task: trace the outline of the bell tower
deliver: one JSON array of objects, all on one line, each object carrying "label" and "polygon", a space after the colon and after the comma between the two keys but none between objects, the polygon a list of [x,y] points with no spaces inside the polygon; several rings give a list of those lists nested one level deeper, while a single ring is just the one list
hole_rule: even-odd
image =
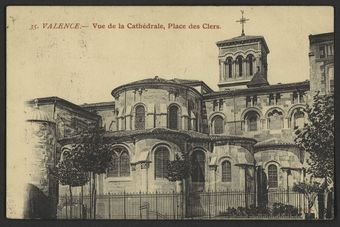
[{"label": "bell tower", "polygon": [[219,49],[219,53],[218,57],[219,61],[219,82],[218,84],[219,90],[226,90],[232,88],[246,88],[249,81],[251,81],[256,73],[260,73],[266,81],[267,79],[267,54],[269,53],[269,49],[263,36],[253,36],[245,35],[244,29],[244,25],[248,19],[243,16],[243,11],[241,11],[242,17],[238,21],[242,26],[242,31],[241,35],[230,39],[219,41],[216,44]]}]

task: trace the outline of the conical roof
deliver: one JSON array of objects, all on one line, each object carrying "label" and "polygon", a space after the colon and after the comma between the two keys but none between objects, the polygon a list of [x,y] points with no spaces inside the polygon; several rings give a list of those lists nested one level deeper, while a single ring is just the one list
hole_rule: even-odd
[{"label": "conical roof", "polygon": [[258,70],[253,77],[251,81],[248,82],[247,86],[248,88],[253,87],[255,87],[268,86],[269,84],[264,75],[260,70]]},{"label": "conical roof", "polygon": [[46,112],[40,109],[39,110],[38,101],[39,100],[35,99],[35,103],[33,107],[28,107],[27,111],[26,112],[26,120],[29,121],[41,121],[54,122]]}]

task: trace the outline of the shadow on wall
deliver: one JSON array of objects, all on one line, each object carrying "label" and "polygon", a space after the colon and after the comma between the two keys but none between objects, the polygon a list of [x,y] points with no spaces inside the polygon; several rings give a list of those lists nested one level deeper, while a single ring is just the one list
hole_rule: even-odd
[{"label": "shadow on wall", "polygon": [[48,219],[53,218],[53,208],[51,205],[52,203],[48,197],[37,187],[31,184],[28,184],[26,188],[26,195],[24,207],[24,219]]}]

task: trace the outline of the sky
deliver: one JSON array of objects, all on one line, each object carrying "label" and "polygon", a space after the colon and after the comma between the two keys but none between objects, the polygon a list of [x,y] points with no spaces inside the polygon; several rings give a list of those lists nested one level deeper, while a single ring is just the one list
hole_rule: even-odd
[{"label": "sky", "polygon": [[[159,76],[166,79],[174,78],[203,80],[216,91],[219,76],[217,41],[232,38],[241,34],[241,25],[235,21],[241,17],[240,10],[244,10],[246,18],[250,19],[245,25],[245,35],[263,35],[270,50],[268,57],[268,79],[271,84],[303,81],[309,78],[309,63],[308,59],[309,35],[333,31],[333,8],[305,6],[286,7],[282,6],[274,7],[232,7],[227,7],[23,7],[9,8],[8,17],[7,55],[8,68],[7,75],[9,96],[13,90],[13,94],[23,100],[37,97],[56,96],[66,99],[76,104],[112,101],[111,90],[118,86],[132,81]],[[204,23],[219,25],[222,29],[176,29],[154,30],[112,29],[93,29],[93,23],[103,24],[152,23],[160,23],[165,25],[169,23],[202,25]],[[58,23],[61,22],[77,22],[90,27],[78,30],[42,29],[42,23]],[[28,30],[34,24],[38,25],[40,29]]]}]

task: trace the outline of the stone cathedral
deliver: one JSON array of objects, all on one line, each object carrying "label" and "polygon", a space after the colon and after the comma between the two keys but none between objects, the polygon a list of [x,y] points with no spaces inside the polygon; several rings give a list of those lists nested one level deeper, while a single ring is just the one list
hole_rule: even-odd
[{"label": "stone cathedral", "polygon": [[[219,67],[219,91],[213,91],[203,80],[167,79],[157,76],[122,85],[111,90],[112,101],[97,103],[78,105],[57,97],[45,97],[27,101],[35,113],[30,115],[30,122],[52,122],[55,126],[54,162],[57,162],[72,142],[72,138],[91,125],[97,125],[105,130],[103,142],[112,146],[113,164],[105,173],[97,177],[97,194],[128,192],[170,192],[176,190],[176,182],[170,182],[167,178],[169,160],[174,160],[176,154],[189,153],[192,169],[192,173],[188,180],[188,188],[191,192],[233,190],[246,191],[277,190],[291,188],[295,182],[303,181],[306,175],[304,168],[308,154],[294,146],[294,130],[304,126],[306,119],[304,111],[306,104],[311,102],[313,93],[318,90],[325,93],[334,91],[334,80],[333,33],[310,35],[310,51],[309,55],[310,63],[310,80],[294,83],[280,84],[269,84],[268,79],[268,68],[267,55],[271,53],[264,37],[246,35],[242,32],[241,36],[217,42]],[[58,193],[66,193],[61,185]]]}]

